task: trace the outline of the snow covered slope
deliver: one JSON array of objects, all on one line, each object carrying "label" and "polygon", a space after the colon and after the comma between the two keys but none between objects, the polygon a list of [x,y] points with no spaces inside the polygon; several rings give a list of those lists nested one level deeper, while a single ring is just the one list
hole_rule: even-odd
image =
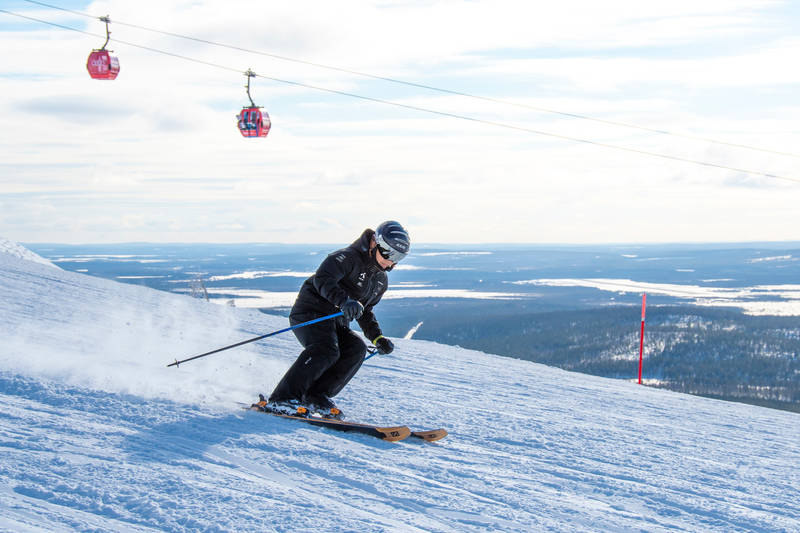
[{"label": "snow covered slope", "polygon": [[428,342],[398,339],[396,353],[370,359],[338,400],[351,417],[373,422],[406,423],[417,428],[447,427],[451,436],[438,443],[411,442],[389,443],[363,436],[338,433],[239,409],[235,402],[253,400],[258,392],[268,392],[295,357],[299,345],[289,333],[173,368],[165,368],[170,361],[287,326],[286,319],[62,271],[0,252],[0,531],[541,531],[800,531],[800,415],[682,395]]},{"label": "snow covered slope", "polygon": [[35,262],[51,266],[51,267],[60,269],[50,261],[29,250],[23,246],[17,243],[4,238],[0,236],[0,254],[5,254]]}]

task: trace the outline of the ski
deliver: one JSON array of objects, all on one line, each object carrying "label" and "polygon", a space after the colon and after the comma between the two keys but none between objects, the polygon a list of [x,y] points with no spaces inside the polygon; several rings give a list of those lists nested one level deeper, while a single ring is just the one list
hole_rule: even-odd
[{"label": "ski", "polygon": [[[410,437],[415,437],[429,442],[433,442],[442,439],[448,435],[447,429],[439,428],[441,429],[429,430],[419,430],[410,432]],[[370,425],[344,421],[338,421],[341,423],[364,427],[371,427]],[[322,418],[322,420],[334,420],[332,419],[328,419]]]},{"label": "ski", "polygon": [[262,410],[256,406],[244,407],[250,410],[259,412],[286,419],[295,420],[319,427],[326,427],[333,430],[347,432],[352,432],[371,436],[393,442],[402,440],[409,437],[412,433],[407,426],[393,426],[387,427],[347,422],[331,419],[312,417],[304,417],[281,414]]},{"label": "ski", "polygon": [[448,435],[447,429],[439,428],[441,429],[431,430],[412,431],[411,436],[425,440],[427,442],[433,442],[442,439]]}]

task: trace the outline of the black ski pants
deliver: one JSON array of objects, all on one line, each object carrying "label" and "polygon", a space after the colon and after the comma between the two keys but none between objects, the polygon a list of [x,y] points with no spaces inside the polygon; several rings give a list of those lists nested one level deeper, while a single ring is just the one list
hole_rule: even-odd
[{"label": "black ski pants", "polygon": [[[294,399],[305,401],[306,397],[322,395],[333,397],[339,393],[358,371],[364,360],[366,353],[366,345],[357,334],[350,329],[346,320],[340,317],[292,330],[304,349],[283,377],[270,396],[269,401],[280,401]],[[324,316],[313,312],[297,312],[294,308],[290,316],[290,325],[294,325]]]}]

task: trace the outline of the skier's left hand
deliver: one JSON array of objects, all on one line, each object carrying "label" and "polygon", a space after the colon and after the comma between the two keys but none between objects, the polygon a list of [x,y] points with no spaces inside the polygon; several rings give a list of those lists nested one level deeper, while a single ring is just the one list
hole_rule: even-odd
[{"label": "skier's left hand", "polygon": [[388,354],[392,352],[394,348],[394,344],[387,338],[380,335],[374,342],[374,343],[380,354]]}]

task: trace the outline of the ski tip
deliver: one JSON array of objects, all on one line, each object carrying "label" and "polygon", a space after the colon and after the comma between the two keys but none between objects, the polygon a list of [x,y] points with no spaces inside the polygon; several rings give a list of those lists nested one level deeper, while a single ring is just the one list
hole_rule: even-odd
[{"label": "ski tip", "polygon": [[412,436],[422,439],[428,442],[432,442],[440,440],[446,437],[448,434],[447,430],[441,428],[434,430],[416,431],[412,432]]}]

